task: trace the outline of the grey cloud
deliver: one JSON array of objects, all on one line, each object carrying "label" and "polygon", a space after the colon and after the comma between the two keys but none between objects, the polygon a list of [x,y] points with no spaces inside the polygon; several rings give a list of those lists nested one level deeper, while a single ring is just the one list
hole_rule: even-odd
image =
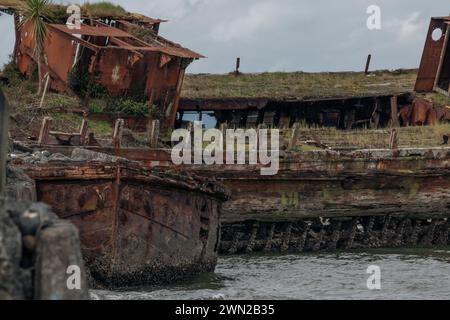
[{"label": "grey cloud", "polygon": [[[202,72],[219,73],[232,71],[236,56],[241,57],[243,72],[282,71],[321,71],[362,70],[368,52],[373,55],[373,68],[382,69],[406,68],[418,66],[430,17],[449,14],[448,0],[344,0],[340,1],[310,0],[155,0],[118,0],[113,2],[120,4],[130,11],[136,11],[154,17],[171,20],[161,26],[161,35],[203,54],[209,58],[194,62],[187,71],[194,73]],[[366,27],[367,7],[373,4],[380,5],[382,12],[382,31],[369,31]]]}]

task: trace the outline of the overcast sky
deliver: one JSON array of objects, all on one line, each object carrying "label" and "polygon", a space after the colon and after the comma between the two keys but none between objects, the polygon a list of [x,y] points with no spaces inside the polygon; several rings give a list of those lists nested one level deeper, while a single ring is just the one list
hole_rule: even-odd
[{"label": "overcast sky", "polygon": [[[111,0],[131,11],[139,12],[152,17],[168,19],[160,28],[160,34],[208,57],[195,62],[187,70],[192,73],[221,73],[233,71],[236,57],[241,57],[241,71],[246,72],[281,71],[329,71],[362,70],[368,53],[373,54],[372,69],[389,69],[418,67],[430,18],[450,14],[450,6],[448,0],[301,0]],[[8,54],[12,51],[14,38],[11,18],[3,15],[0,19],[0,29],[2,37],[0,48],[0,65],[6,62]],[[377,4],[381,9],[381,30],[368,30],[366,23],[368,16],[366,12],[368,5]],[[69,3],[72,1],[53,1]]]}]

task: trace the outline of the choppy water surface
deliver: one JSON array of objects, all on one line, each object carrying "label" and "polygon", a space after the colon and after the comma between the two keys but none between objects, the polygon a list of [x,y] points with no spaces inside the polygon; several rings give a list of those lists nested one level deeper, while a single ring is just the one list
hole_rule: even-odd
[{"label": "choppy water surface", "polygon": [[[450,299],[450,247],[443,250],[412,250],[348,252],[320,254],[275,255],[256,255],[220,257],[215,274],[201,276],[181,284],[162,288],[142,288],[125,291],[92,290],[91,299]],[[378,265],[381,269],[381,290],[368,290],[366,284],[367,279],[370,275],[366,273],[368,265]]]}]

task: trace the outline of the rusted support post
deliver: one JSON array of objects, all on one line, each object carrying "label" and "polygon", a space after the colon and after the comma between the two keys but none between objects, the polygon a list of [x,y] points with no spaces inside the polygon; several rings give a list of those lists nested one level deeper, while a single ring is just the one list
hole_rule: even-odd
[{"label": "rusted support post", "polygon": [[366,76],[369,72],[370,65],[371,61],[371,57],[372,57],[370,53],[367,58],[365,70],[365,72]]},{"label": "rusted support post", "polygon": [[113,135],[113,146],[116,148],[120,148],[121,146],[122,138],[123,134],[124,120],[122,119],[117,119],[116,121],[114,130]]},{"label": "rusted support post", "polygon": [[419,239],[419,235],[421,228],[421,221],[419,220],[415,220],[414,223],[413,229],[409,239],[409,245],[417,245]]},{"label": "rusted support post", "polygon": [[335,223],[333,223],[333,229],[332,233],[328,247],[329,250],[336,250],[337,248],[338,241],[340,240],[341,234],[341,229],[342,223],[339,221]]},{"label": "rusted support post", "polygon": [[396,232],[397,235],[396,240],[394,243],[394,246],[398,247],[403,245],[404,240],[403,242],[405,232],[405,228],[407,224],[408,220],[409,219],[403,219],[398,226]]},{"label": "rusted support post", "polygon": [[292,223],[288,223],[283,234],[282,242],[280,247],[280,251],[283,252],[287,251],[289,248],[291,236],[292,228]]},{"label": "rusted support post", "polygon": [[321,228],[321,230],[316,234],[316,238],[312,241],[314,241],[312,245],[312,250],[315,251],[319,251],[321,248],[323,240],[325,233],[325,229]]},{"label": "rusted support post", "polygon": [[385,245],[387,245],[388,237],[388,233],[389,227],[391,220],[391,216],[386,216],[385,218],[381,232],[381,237],[380,241],[382,246]]},{"label": "rusted support post", "polygon": [[421,241],[421,245],[427,246],[431,246],[433,243],[434,239],[434,235],[436,227],[438,223],[438,219],[432,219],[425,235],[422,239]]},{"label": "rusted support post", "polygon": [[257,223],[253,224],[251,234],[250,236],[246,247],[245,250],[246,253],[250,253],[252,252],[254,247],[257,234],[258,233],[259,225],[260,224]]},{"label": "rusted support post", "polygon": [[228,127],[227,123],[221,123],[220,126],[220,130],[222,134],[223,143],[225,144],[226,142],[226,131]]},{"label": "rusted support post", "polygon": [[160,130],[160,124],[159,120],[154,120],[149,124],[148,129],[148,133],[149,145],[151,148],[155,148],[158,146],[158,142]]},{"label": "rusted support post", "polygon": [[345,244],[345,249],[351,249],[353,246],[354,239],[356,234],[358,222],[357,218],[353,218],[351,223],[350,225],[348,238]]},{"label": "rusted support post", "polygon": [[0,91],[0,195],[3,193],[6,182],[6,161],[8,149],[8,127],[9,115],[7,107],[6,101],[1,90]]},{"label": "rusted support post", "polygon": [[237,57],[236,62],[235,75],[239,75],[240,73],[239,68],[240,70],[240,57]]},{"label": "rusted support post", "polygon": [[289,142],[288,149],[291,150],[295,148],[300,137],[300,132],[299,125],[296,123],[295,123],[292,128],[292,133],[291,138]]},{"label": "rusted support post", "polygon": [[397,131],[394,127],[391,132],[390,139],[389,148],[393,150],[399,149],[398,148],[399,140]]},{"label": "rusted support post", "polygon": [[228,251],[228,254],[234,254],[236,253],[238,249],[239,241],[241,239],[242,235],[242,233],[237,230],[236,231],[233,235],[233,236],[230,247]]},{"label": "rusted support post", "polygon": [[391,127],[399,127],[398,110],[398,101],[397,96],[393,96],[390,100],[391,108]]},{"label": "rusted support post", "polygon": [[277,226],[273,223],[272,223],[267,235],[266,243],[265,244],[264,251],[267,252],[271,251],[272,247],[272,243],[275,230],[275,226]]},{"label": "rusted support post", "polygon": [[52,123],[52,118],[50,117],[44,117],[41,128],[39,136],[38,143],[40,145],[47,144]]},{"label": "rusted support post", "polygon": [[86,144],[86,139],[88,128],[88,122],[84,119],[83,118],[80,130],[80,145],[83,146]]}]

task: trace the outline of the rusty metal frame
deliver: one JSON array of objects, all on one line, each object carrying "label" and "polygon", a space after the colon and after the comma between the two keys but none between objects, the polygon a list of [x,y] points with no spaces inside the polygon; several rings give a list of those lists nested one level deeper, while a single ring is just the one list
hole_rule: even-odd
[{"label": "rusty metal frame", "polygon": [[[437,86],[442,69],[443,58],[445,57],[445,51],[448,45],[449,32],[450,16],[448,17],[435,17],[431,19],[426,38],[418,74],[414,90],[418,92],[441,91]],[[433,31],[439,28],[441,29],[444,35],[439,40],[435,41],[432,37]]]},{"label": "rusty metal frame", "polygon": [[434,90],[438,92],[440,92],[448,96],[450,96],[450,92],[446,91],[442,88],[439,87],[439,83],[440,77],[442,73],[442,69],[443,67],[444,61],[448,48],[450,33],[450,22],[446,22],[447,26],[445,33],[443,45],[443,49],[442,49],[438,68],[434,84]]}]

